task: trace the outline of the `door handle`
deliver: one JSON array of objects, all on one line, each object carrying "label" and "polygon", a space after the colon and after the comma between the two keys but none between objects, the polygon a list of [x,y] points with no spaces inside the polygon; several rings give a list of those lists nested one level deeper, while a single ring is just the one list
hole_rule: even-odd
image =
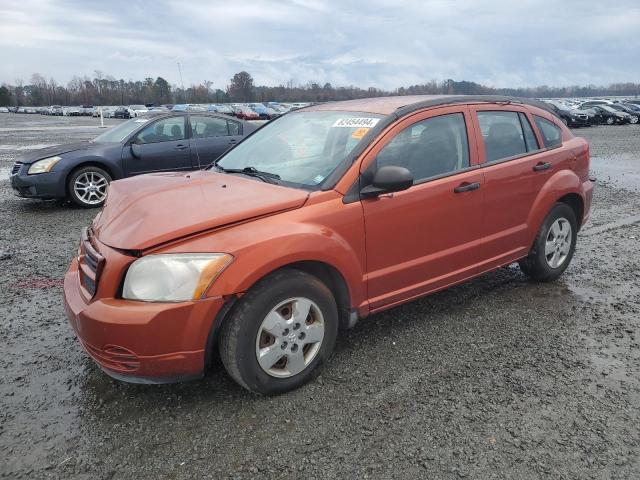
[{"label": "door handle", "polygon": [[538,162],[533,168],[534,171],[542,171],[550,169],[553,166],[548,162]]},{"label": "door handle", "polygon": [[179,144],[174,148],[181,150],[183,150],[187,148],[189,147],[187,145]]},{"label": "door handle", "polygon": [[476,190],[480,188],[480,184],[479,182],[469,183],[465,182],[454,188],[454,193],[459,193]]},{"label": "door handle", "polygon": [[230,139],[229,142],[229,144],[234,144],[238,141],[235,139]]}]

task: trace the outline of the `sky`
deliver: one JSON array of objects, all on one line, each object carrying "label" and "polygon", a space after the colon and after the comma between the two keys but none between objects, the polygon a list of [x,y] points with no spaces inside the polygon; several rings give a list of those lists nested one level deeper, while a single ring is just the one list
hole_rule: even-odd
[{"label": "sky", "polygon": [[160,76],[180,86],[179,61],[185,86],[211,80],[214,88],[225,88],[234,73],[245,70],[252,74],[257,85],[302,84],[312,81],[340,86],[353,85],[389,89],[443,79],[468,80],[495,87],[557,86],[640,82],[640,0],[371,0],[258,0],[228,1],[164,0],[144,1],[0,0],[0,83],[28,82],[34,72],[66,84],[74,75],[95,77],[94,71],[126,80]]}]

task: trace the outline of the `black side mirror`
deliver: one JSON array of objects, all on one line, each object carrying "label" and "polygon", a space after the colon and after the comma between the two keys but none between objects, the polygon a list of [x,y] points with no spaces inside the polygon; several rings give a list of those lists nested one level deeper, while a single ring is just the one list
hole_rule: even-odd
[{"label": "black side mirror", "polygon": [[131,143],[130,147],[131,149],[131,153],[134,158],[141,158],[142,154],[142,150],[140,145],[136,143]]},{"label": "black side mirror", "polygon": [[371,184],[365,187],[361,191],[361,195],[367,197],[377,196],[382,194],[406,190],[412,186],[414,181],[412,173],[406,168],[398,166],[385,166],[378,169],[375,174]]}]

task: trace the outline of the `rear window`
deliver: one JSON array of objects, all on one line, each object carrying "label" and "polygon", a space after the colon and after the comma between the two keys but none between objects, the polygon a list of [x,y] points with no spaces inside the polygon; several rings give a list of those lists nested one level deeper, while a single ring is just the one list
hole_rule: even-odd
[{"label": "rear window", "polygon": [[484,142],[486,161],[491,162],[497,161],[526,154],[528,150],[520,119],[517,112],[503,111],[477,111],[479,124]]},{"label": "rear window", "polygon": [[534,120],[543,138],[544,147],[549,148],[561,145],[562,142],[561,137],[561,129],[556,125],[552,122],[541,117],[534,115]]}]

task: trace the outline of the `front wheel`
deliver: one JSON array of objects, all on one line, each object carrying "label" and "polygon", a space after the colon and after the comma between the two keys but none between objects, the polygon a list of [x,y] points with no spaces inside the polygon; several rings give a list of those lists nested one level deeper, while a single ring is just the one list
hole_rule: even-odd
[{"label": "front wheel", "polygon": [[614,123],[614,118],[612,117],[607,117],[605,121],[607,125],[613,125]]},{"label": "front wheel", "polygon": [[577,237],[577,221],[573,209],[565,203],[557,203],[550,211],[541,226],[532,248],[528,256],[520,262],[521,271],[535,281],[546,282],[556,280],[567,268],[574,254]]},{"label": "front wheel", "polygon": [[94,208],[101,207],[106,199],[109,185],[112,179],[106,171],[96,166],[87,166],[76,170],[69,176],[68,183],[68,190],[70,198],[76,205],[85,208]]},{"label": "front wheel", "polygon": [[637,124],[639,120],[639,117],[637,116],[632,116],[629,121],[632,124]]},{"label": "front wheel", "polygon": [[220,354],[226,370],[235,381],[248,390],[261,394],[277,394],[298,388],[314,377],[333,351],[338,329],[338,317],[337,308],[333,295],[326,285],[317,278],[302,271],[286,268],[269,275],[255,285],[238,302],[223,325],[219,345]]}]

